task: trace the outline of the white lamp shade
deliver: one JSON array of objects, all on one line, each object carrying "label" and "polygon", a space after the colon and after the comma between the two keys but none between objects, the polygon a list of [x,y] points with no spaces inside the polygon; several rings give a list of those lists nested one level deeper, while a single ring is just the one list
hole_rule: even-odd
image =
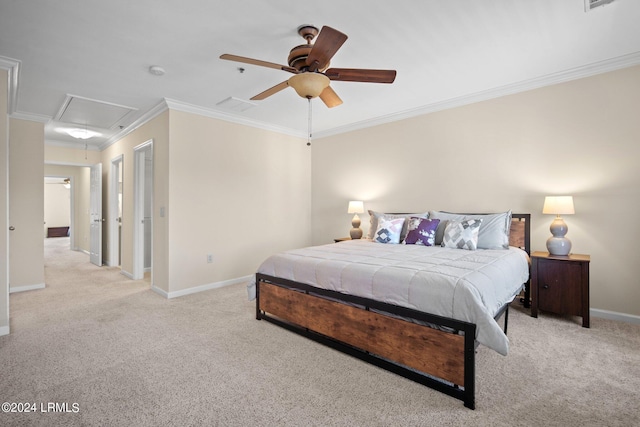
[{"label": "white lamp shade", "polygon": [[546,196],[545,199],[542,214],[553,214],[557,215],[568,214],[573,214],[575,213],[573,201],[573,196]]},{"label": "white lamp shade", "polygon": [[355,214],[364,212],[363,202],[361,201],[349,201],[348,209],[348,213],[353,213]]}]

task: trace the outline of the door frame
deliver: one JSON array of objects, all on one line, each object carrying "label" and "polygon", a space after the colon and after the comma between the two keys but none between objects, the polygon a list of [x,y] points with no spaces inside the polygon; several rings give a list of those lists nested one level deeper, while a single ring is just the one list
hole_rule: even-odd
[{"label": "door frame", "polygon": [[[153,160],[153,138],[133,148],[134,150],[134,216],[133,239],[133,267],[132,275],[134,280],[141,280],[144,276],[144,209],[145,187],[145,162],[146,152],[150,150]],[[153,208],[150,216],[152,225],[151,232],[151,284],[153,281]],[[153,205],[153,184],[151,193],[152,207]]]},{"label": "door frame", "polygon": [[[109,213],[109,266],[117,266],[121,265],[120,258],[121,251],[120,222],[118,221],[119,211],[119,200],[118,196],[119,192],[119,176],[122,172],[124,182],[124,154],[114,157],[111,161],[110,176],[111,174],[109,198],[110,202]],[[124,197],[122,202],[124,205]]]}]

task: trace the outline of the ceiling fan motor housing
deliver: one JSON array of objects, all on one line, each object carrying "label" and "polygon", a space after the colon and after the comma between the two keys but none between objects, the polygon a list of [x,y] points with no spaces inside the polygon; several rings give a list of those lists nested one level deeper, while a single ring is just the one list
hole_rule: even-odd
[{"label": "ceiling fan motor housing", "polygon": [[304,68],[307,67],[306,60],[313,46],[313,45],[306,44],[297,46],[291,49],[290,53],[288,57],[288,65],[300,71]]},{"label": "ceiling fan motor housing", "polygon": [[[291,49],[288,59],[289,66],[299,71],[305,71],[309,64],[306,64],[306,60],[310,53],[314,45],[310,42],[318,35],[319,31],[317,27],[310,25],[302,25],[298,27],[298,34],[306,40],[308,44],[299,45]],[[318,71],[323,71],[328,67],[328,63],[323,69]]]}]

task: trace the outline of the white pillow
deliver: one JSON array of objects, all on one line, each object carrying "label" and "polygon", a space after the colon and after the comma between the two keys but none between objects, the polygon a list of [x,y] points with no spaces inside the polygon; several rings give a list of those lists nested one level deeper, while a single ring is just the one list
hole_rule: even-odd
[{"label": "white pillow", "polygon": [[462,221],[448,220],[444,233],[442,245],[443,247],[460,249],[475,250],[478,248],[478,237],[483,219],[470,219]]},{"label": "white pillow", "polygon": [[400,242],[401,234],[405,220],[405,218],[399,218],[391,219],[379,218],[378,224],[373,240],[378,243],[386,243],[397,244]]},{"label": "white pillow", "polygon": [[477,248],[480,249],[508,249],[512,215],[512,210],[506,212],[493,214],[472,214],[474,215],[452,213],[437,211],[429,211],[429,218],[442,220],[436,232],[436,244],[441,244],[443,237],[443,233],[446,227],[448,221],[452,220],[456,221],[460,221],[472,219],[482,219],[482,224],[479,231]]}]

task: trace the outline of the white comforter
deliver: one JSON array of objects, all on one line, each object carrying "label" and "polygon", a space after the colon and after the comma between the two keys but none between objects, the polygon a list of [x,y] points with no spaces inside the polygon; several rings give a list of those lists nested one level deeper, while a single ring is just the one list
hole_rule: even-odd
[{"label": "white comforter", "polygon": [[[382,244],[363,239],[282,252],[270,257],[259,267],[258,272],[315,286],[321,288],[364,297],[477,324],[477,341],[504,355],[508,352],[509,341],[494,317],[501,306],[512,301],[529,277],[528,258],[526,252],[513,247],[508,250],[467,250],[396,244]],[[249,286],[249,299],[255,298],[255,283]]]}]

